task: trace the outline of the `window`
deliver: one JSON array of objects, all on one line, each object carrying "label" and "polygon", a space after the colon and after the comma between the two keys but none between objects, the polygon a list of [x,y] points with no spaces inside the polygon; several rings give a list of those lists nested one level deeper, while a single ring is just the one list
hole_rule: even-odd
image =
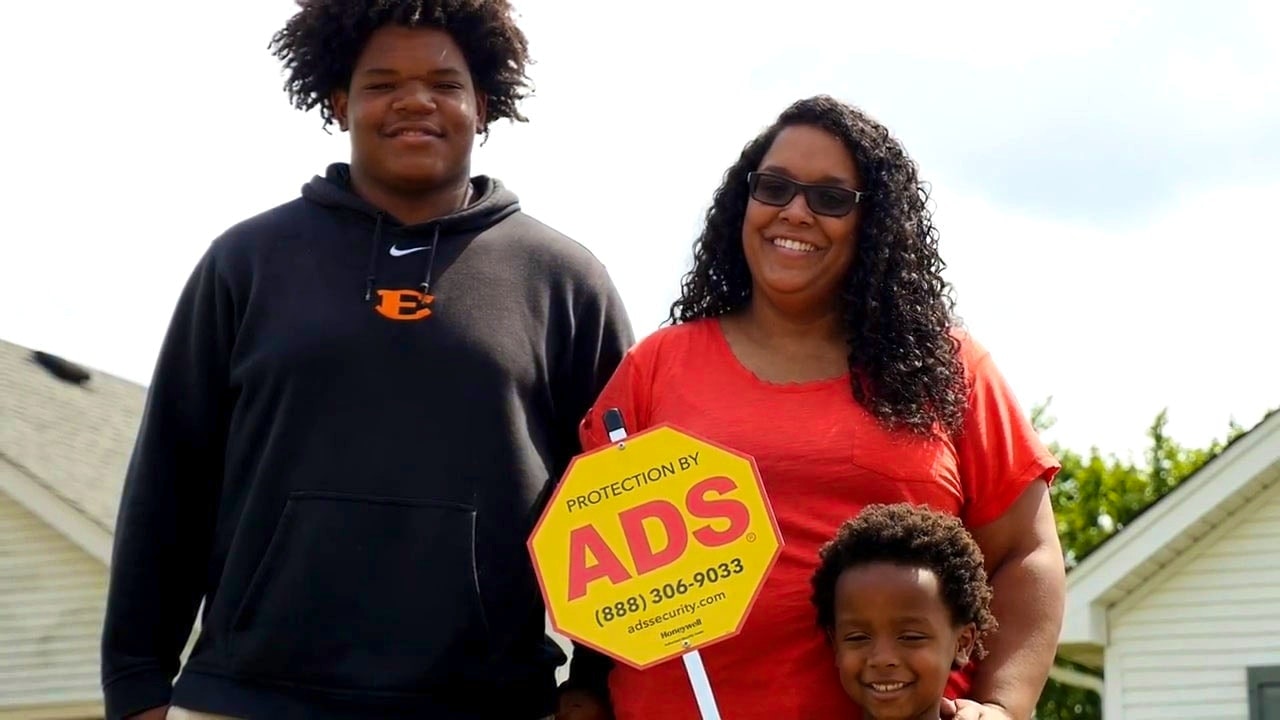
[{"label": "window", "polygon": [[1271,667],[1255,667],[1247,669],[1247,682],[1249,697],[1249,720],[1280,720],[1280,665]]}]

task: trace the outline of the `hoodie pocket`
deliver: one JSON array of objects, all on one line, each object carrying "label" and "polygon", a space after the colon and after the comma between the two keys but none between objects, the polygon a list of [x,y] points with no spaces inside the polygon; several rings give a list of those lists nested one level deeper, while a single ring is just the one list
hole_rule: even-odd
[{"label": "hoodie pocket", "polygon": [[232,620],[229,639],[235,671],[245,676],[337,690],[417,694],[445,683],[464,680],[479,673],[488,634],[479,591],[474,557],[475,511],[471,506],[422,500],[394,499],[316,492],[295,492],[290,496],[271,541]]}]

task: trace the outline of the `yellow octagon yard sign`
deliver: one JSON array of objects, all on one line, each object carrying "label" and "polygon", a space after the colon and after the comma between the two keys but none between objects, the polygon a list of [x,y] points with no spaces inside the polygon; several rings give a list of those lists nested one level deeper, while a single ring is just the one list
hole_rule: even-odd
[{"label": "yellow octagon yard sign", "polygon": [[636,668],[644,668],[737,634],[783,543],[753,459],[664,424],[574,458],[527,542],[553,625],[560,633]]}]

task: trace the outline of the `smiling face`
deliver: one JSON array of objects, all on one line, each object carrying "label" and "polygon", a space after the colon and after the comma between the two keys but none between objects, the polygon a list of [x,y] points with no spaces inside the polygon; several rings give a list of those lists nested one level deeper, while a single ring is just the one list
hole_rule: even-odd
[{"label": "smiling face", "polygon": [[940,703],[951,669],[967,663],[976,641],[976,628],[971,624],[956,626],[943,599],[941,584],[936,574],[927,569],[880,563],[855,566],[843,572],[835,585],[834,624],[831,638],[841,682],[847,694],[863,709],[869,720],[938,720]]},{"label": "smiling face", "polygon": [[485,100],[476,91],[465,56],[450,35],[441,29],[386,26],[374,31],[356,62],[349,89],[333,93],[335,116],[344,130],[350,131],[352,150],[352,173],[364,184],[399,193],[427,192],[465,181],[470,172],[469,161],[475,135],[485,116]]},{"label": "smiling face", "polygon": [[[803,312],[826,311],[834,305],[841,284],[855,257],[858,204],[841,217],[815,213],[806,196],[826,192],[819,210],[829,210],[832,191],[816,189],[809,192],[797,192],[783,207],[760,201],[758,191],[749,199],[743,223],[742,240],[745,257],[752,276],[753,294],[768,300],[775,305]],[[777,195],[777,178],[832,187],[836,193],[861,189],[855,161],[841,140],[822,129],[806,125],[793,125],[780,130],[756,171],[763,174],[758,187],[768,195]]]}]

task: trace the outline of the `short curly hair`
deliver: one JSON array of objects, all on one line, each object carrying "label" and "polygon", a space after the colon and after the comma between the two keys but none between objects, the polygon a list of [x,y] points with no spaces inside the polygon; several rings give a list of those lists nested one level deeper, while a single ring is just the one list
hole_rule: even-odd
[{"label": "short curly hair", "polygon": [[959,433],[969,393],[954,331],[957,325],[952,288],[941,276],[945,266],[938,253],[938,233],[932,221],[928,187],[919,180],[915,163],[887,129],[859,109],[824,95],[798,101],[783,111],[773,124],[745,146],[736,162],[728,169],[707,213],[704,228],[694,244],[692,269],[683,277],[681,296],[671,306],[669,320],[672,324],[728,314],[747,305],[754,290],[742,243],[743,224],[749,198],[748,173],[756,170],[781,130],[793,126],[811,126],[824,130],[840,140],[853,158],[867,194],[857,211],[860,215],[856,240],[856,258],[842,284],[841,301],[853,396],[884,424],[934,436],[940,430]]},{"label": "short curly hair", "polygon": [[905,503],[867,506],[854,518],[843,523],[834,538],[819,549],[820,564],[812,578],[812,602],[816,609],[818,626],[830,634],[834,629],[835,588],[840,576],[847,570],[876,563],[883,563],[928,569],[939,578],[942,596],[954,622],[961,625],[973,623],[976,628],[975,656],[981,658],[985,653],[981,639],[996,629],[996,621],[990,610],[992,593],[984,567],[983,555],[976,542],[956,517]]},{"label": "short curly hair", "polygon": [[526,37],[515,22],[513,8],[507,0],[297,0],[301,9],[273,37],[269,47],[287,71],[285,89],[295,107],[304,111],[319,107],[324,128],[334,122],[333,91],[348,89],[358,58],[374,31],[386,25],[441,28],[460,46],[478,90],[487,97],[487,111],[481,127],[487,133],[490,122],[504,118],[522,122],[528,120],[518,111],[519,102],[531,94],[532,87],[525,70],[531,64]]}]

